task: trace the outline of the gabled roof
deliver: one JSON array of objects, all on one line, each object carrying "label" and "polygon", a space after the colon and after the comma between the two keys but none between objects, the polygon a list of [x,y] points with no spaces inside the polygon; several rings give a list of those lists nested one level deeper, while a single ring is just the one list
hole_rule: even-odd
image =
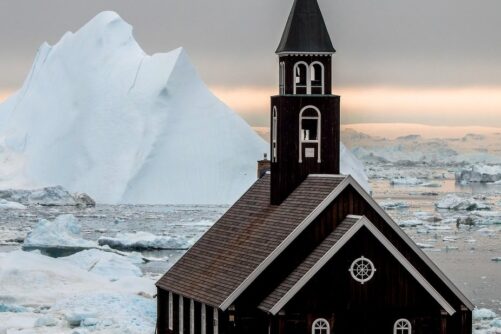
[{"label": "gabled roof", "polygon": [[332,192],[346,180],[346,176],[324,177],[309,177],[279,206],[270,206],[270,175],[266,175],[255,183],[181,259],[157,282],[157,286],[164,289],[225,310],[242,291],[252,282],[253,278],[268,266],[273,260],[302,230],[298,228]]},{"label": "gabled roof", "polygon": [[331,54],[336,52],[333,46],[320,9],[317,0],[295,0],[289,17],[280,43],[276,52],[277,54],[286,53],[326,53]]},{"label": "gabled roof", "polygon": [[397,249],[366,217],[358,216],[349,216],[300,264],[268,297],[263,300],[259,306],[260,309],[275,315],[300,291],[317,272],[325,266],[328,262],[362,227],[366,227],[376,238],[396,259],[425,290],[447,311],[449,315],[453,315],[456,311],[446,300]]},{"label": "gabled roof", "polygon": [[350,185],[362,197],[411,249],[458,298],[467,307],[471,310],[475,307],[434,263],[351,176],[333,175],[309,175],[281,205],[273,206],[269,204],[270,184],[270,175],[267,175],[256,182],[198,242],[156,283],[158,287],[197,301],[226,310],[283,251]]}]

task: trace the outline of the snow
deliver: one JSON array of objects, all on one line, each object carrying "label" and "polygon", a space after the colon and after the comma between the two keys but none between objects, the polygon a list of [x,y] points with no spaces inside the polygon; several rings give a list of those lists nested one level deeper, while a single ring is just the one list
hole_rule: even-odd
[{"label": "snow", "polygon": [[95,206],[95,202],[87,194],[81,193],[72,194],[59,185],[54,187],[47,187],[39,189],[30,190],[12,189],[0,190],[0,199],[7,201],[11,201],[20,203],[24,205],[58,206]]},{"label": "snow", "polygon": [[17,154],[22,156],[18,175],[9,177],[9,183],[15,177],[22,183],[41,185],[60,185],[72,192],[85,192],[101,203],[188,204],[231,204],[256,180],[256,162],[270,149],[265,141],[252,130],[245,121],[215,97],[201,80],[183,48],[166,53],[147,55],[133,38],[132,27],[113,12],[102,12],[75,33],[68,32],[53,46],[44,43],[39,50],[29,75],[20,91],[0,106],[0,127],[0,138],[4,137],[4,154]]},{"label": "snow", "polygon": [[57,217],[53,222],[45,219],[40,219],[38,223],[27,236],[23,243],[23,247],[28,248],[48,248],[52,247],[87,248],[98,246],[95,242],[83,239],[78,221],[72,214],[65,214]]},{"label": "snow", "polygon": [[448,194],[437,202],[435,205],[437,209],[458,210],[465,210],[469,211],[478,210],[490,210],[490,207],[485,203],[479,201],[473,198],[463,198],[455,194]]},{"label": "snow", "polygon": [[140,255],[127,257],[113,253],[95,249],[82,251],[67,257],[61,258],[61,260],[66,261],[88,272],[95,273],[112,281],[116,281],[124,277],[142,277],[143,275],[140,269],[135,265],[142,263],[141,257]]},{"label": "snow", "polygon": [[159,249],[188,249],[196,242],[196,238],[189,238],[183,235],[159,236],[146,232],[137,232],[133,233],[119,233],[114,237],[100,237],[98,241],[100,246],[107,245],[113,248],[123,250],[136,250]]},{"label": "snow", "polygon": [[1,199],[0,202],[0,209],[10,209],[21,210],[25,210],[26,208],[26,206],[16,202],[11,202],[4,199]]},{"label": "snow", "polygon": [[464,169],[457,173],[456,174],[456,181],[463,183],[495,183],[501,180],[501,166],[497,165],[493,166],[485,165],[474,165],[468,169]]},{"label": "snow", "polygon": [[[100,333],[146,333],[154,331],[156,312],[156,302],[151,297],[155,292],[154,280],[137,276],[140,270],[123,270],[124,266],[116,266],[116,259],[110,260],[110,254],[101,251],[93,250],[67,258],[55,259],[41,255],[36,252],[17,251],[8,253],[0,253],[0,266],[2,270],[0,276],[0,305],[8,301],[9,308],[0,313],[0,333],[11,333],[10,330],[23,329],[30,333],[73,333],[82,329],[72,329],[72,326],[83,326],[88,329]],[[108,270],[87,270],[86,264],[95,259],[99,260],[103,266],[109,266]],[[124,257],[122,264],[129,260],[131,267],[137,259]],[[109,274],[116,269],[114,276]],[[119,255],[112,254],[111,259]],[[118,280],[109,278],[118,276]]]}]

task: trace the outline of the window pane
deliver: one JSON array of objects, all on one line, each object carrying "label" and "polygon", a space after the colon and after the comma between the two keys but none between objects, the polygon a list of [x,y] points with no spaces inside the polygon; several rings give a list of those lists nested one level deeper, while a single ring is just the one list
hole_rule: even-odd
[{"label": "window pane", "polygon": [[302,122],[302,140],[318,140],[318,119],[303,119]]}]

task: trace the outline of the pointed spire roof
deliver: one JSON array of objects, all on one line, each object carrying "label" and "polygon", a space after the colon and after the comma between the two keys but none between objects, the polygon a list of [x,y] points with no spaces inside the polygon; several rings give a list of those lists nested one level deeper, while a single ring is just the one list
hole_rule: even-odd
[{"label": "pointed spire roof", "polygon": [[289,52],[308,53],[335,53],[336,51],[333,46],[320,9],[317,0],[295,0],[280,43],[276,52],[277,54]]}]

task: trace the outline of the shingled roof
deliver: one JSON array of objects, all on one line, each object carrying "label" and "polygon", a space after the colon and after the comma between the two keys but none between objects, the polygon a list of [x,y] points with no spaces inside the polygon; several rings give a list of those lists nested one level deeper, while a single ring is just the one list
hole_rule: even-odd
[{"label": "shingled roof", "polygon": [[215,307],[220,307],[244,282],[260,266],[267,261],[270,256],[295,230],[346,178],[345,176],[334,176],[326,177],[310,175],[280,206],[270,205],[270,175],[266,175],[255,183],[181,259],[157,283],[158,287]]},{"label": "shingled roof", "polygon": [[316,0],[295,0],[289,17],[280,43],[276,52],[277,54],[284,53],[334,53],[337,51],[334,48],[323,18],[320,8]]},{"label": "shingled roof", "polygon": [[362,218],[351,217],[347,217],[343,222],[339,224],[333,232],[325,238],[323,242],[292,272],[270,295],[263,300],[259,306],[261,310],[268,312],[286,295],[299,280],[305,276],[308,271],[337,243],[353,225]]}]

